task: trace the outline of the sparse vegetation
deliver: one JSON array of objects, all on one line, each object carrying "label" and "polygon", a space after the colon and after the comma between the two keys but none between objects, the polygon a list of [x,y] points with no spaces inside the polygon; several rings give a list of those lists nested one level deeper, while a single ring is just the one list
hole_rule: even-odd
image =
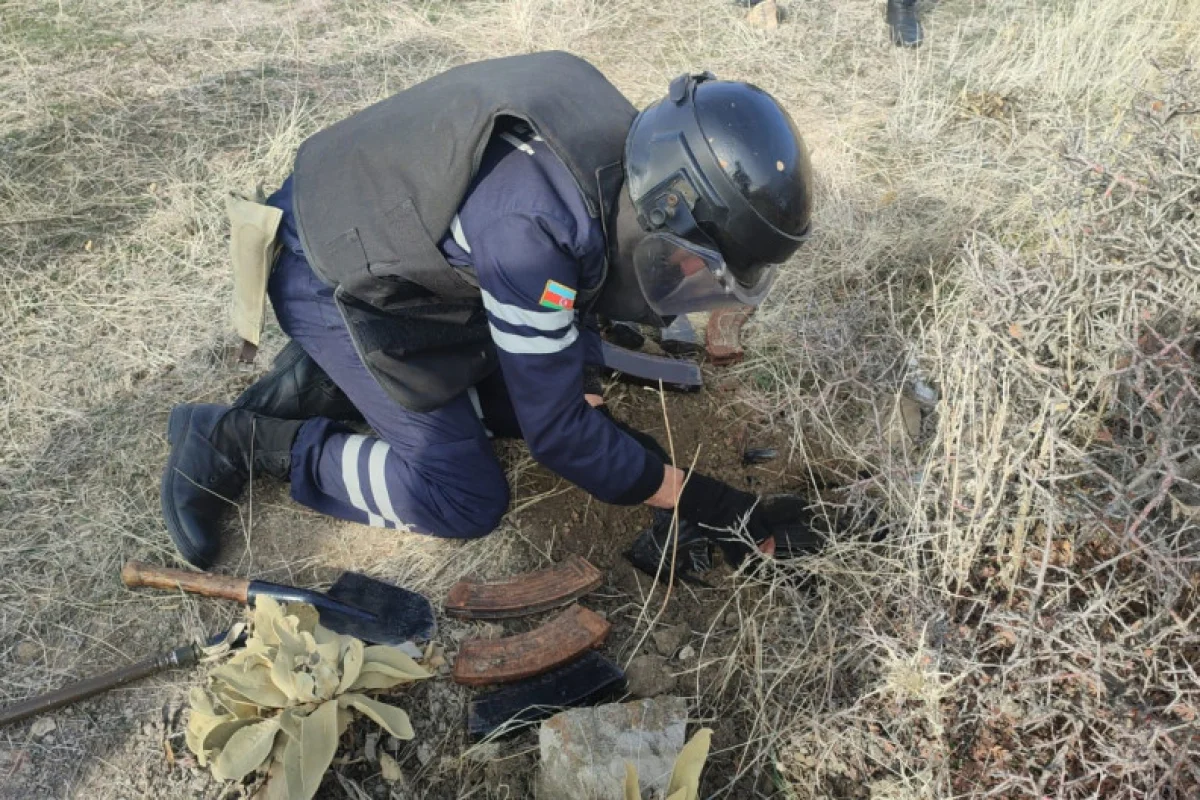
[{"label": "sparse vegetation", "polygon": [[[859,520],[819,557],[792,564],[760,562],[704,598],[726,600],[686,677],[700,720],[717,720],[701,797],[1116,799],[1179,800],[1200,796],[1200,451],[1200,285],[1200,4],[1179,0],[1137,5],[1116,0],[943,0],[929,9],[925,47],[911,52],[889,46],[881,6],[867,0],[783,0],[785,23],[770,32],[747,27],[727,0],[471,0],[464,2],[154,2],[8,0],[0,10],[0,663],[6,672],[0,702],[18,699],[215,630],[234,613],[187,597],[128,594],[115,577],[126,557],[175,558],[157,514],[166,412],[178,401],[228,401],[251,377],[229,366],[224,191],[282,180],[301,138],[356,108],[461,61],[538,49],[567,48],[592,60],[640,105],[654,99],[678,71],[703,68],[760,84],[783,100],[810,142],[821,191],[813,240],[747,328],[748,356],[722,425],[754,417],[791,441],[773,479],[819,493],[831,511]],[[307,582],[344,568],[369,569],[438,598],[458,578],[544,560],[564,538],[586,537],[596,508],[573,491],[553,500],[585,516],[570,532],[509,526],[486,540],[463,545],[333,523],[298,508],[278,488],[258,487],[240,516],[226,571]],[[35,738],[27,725],[0,731],[0,797],[212,796],[143,732],[196,680],[179,674],[58,712],[55,732]],[[414,778],[411,797],[505,797],[491,774],[464,758],[453,712]],[[338,764],[328,797],[359,797],[356,766]],[[663,599],[660,592],[617,614],[638,623],[635,645]],[[519,507],[528,507],[536,470],[519,458],[511,466]],[[404,697],[416,725],[435,682]],[[168,721],[154,735],[173,737],[170,757],[182,753],[182,729]],[[657,407],[658,398],[636,392],[623,402]],[[683,607],[697,598],[678,586],[670,603]]]}]

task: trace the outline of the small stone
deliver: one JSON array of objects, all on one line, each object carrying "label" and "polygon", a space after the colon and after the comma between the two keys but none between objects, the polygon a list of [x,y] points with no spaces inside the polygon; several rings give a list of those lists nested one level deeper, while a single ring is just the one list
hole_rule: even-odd
[{"label": "small stone", "polygon": [[392,752],[396,752],[404,743],[396,737],[388,735],[385,745],[387,749]]},{"label": "small stone", "polygon": [[737,611],[730,611],[725,616],[723,621],[725,626],[729,628],[737,628],[741,626],[741,617]]},{"label": "small stone", "polygon": [[381,734],[377,731],[372,731],[365,736],[364,743],[364,755],[369,764],[376,764],[381,762],[381,758],[378,752],[378,745]]},{"label": "small stone", "polygon": [[427,765],[432,759],[434,755],[432,747],[428,743],[422,742],[417,749],[417,758],[420,764],[423,766]]},{"label": "small stone", "polygon": [[776,29],[779,24],[779,11],[775,0],[764,0],[751,8],[746,15],[747,23],[755,27],[766,29]]},{"label": "small stone", "polygon": [[35,663],[39,658],[41,654],[41,648],[32,642],[22,641],[16,645],[14,656],[16,661],[23,665],[29,665]]},{"label": "small stone", "polygon": [[691,660],[695,655],[695,649],[690,645],[686,645],[678,652],[678,658],[681,662]]},{"label": "small stone", "polygon": [[626,676],[629,692],[638,697],[653,697],[674,691],[676,680],[669,670],[663,657],[652,655],[641,655],[632,661],[626,671]]},{"label": "small stone", "polygon": [[379,759],[379,763],[382,777],[389,783],[395,783],[404,781],[404,774],[396,760],[386,753],[381,753]]},{"label": "small stone", "polygon": [[676,758],[684,744],[687,715],[687,701],[677,697],[662,697],[651,700],[574,709],[557,714],[542,724],[539,733],[541,766],[537,796],[543,798],[588,798],[592,800],[624,800],[625,764],[631,764],[637,769],[642,796],[664,796]]},{"label": "small stone", "polygon": [[690,636],[690,629],[685,623],[673,626],[663,627],[655,630],[651,637],[659,654],[669,657],[675,653]]},{"label": "small stone", "polygon": [[57,728],[56,723],[53,718],[47,717],[41,717],[32,724],[30,731],[32,737],[39,739],[46,736]]}]

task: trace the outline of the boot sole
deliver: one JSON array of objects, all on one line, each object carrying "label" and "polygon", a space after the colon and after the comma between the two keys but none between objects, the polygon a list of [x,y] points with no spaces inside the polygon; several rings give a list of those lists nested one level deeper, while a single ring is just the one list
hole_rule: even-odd
[{"label": "boot sole", "polygon": [[190,563],[205,570],[213,561],[199,550],[183,532],[183,528],[174,511],[173,503],[169,502],[175,480],[180,479],[176,467],[180,443],[187,434],[194,409],[190,406],[177,406],[171,410],[168,418],[167,437],[170,448],[170,452],[160,485],[160,506],[168,533],[179,552]]}]

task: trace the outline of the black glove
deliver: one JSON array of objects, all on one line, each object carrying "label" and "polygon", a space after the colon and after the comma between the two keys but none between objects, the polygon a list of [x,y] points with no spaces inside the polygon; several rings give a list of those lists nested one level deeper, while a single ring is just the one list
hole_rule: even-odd
[{"label": "black glove", "polygon": [[751,493],[738,490],[724,482],[697,472],[690,472],[677,503],[680,516],[707,527],[719,529],[736,529],[748,515],[747,530],[756,542],[767,539],[772,534],[760,522],[756,507],[759,498]]},{"label": "black glove", "polygon": [[651,577],[656,577],[663,582],[667,582],[673,570],[674,578],[702,586],[708,586],[698,576],[712,568],[712,542],[696,526],[683,519],[678,520],[678,541],[672,541],[674,514],[670,510],[656,509],[653,513],[653,524],[639,535],[625,554],[626,558],[636,567]]},{"label": "black glove", "polygon": [[692,472],[677,503],[680,517],[694,523],[720,547],[727,562],[734,566],[738,565],[751,550],[745,540],[732,534],[745,521],[746,532],[754,543],[759,544],[773,537],[776,545],[775,557],[783,558],[814,552],[824,544],[826,538],[813,527],[814,516],[806,499],[794,494],[775,495],[761,499],[751,493],[740,491],[719,480]]}]

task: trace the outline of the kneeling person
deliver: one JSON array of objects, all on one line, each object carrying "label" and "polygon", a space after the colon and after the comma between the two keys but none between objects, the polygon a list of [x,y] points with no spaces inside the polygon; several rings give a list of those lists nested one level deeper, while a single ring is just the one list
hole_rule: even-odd
[{"label": "kneeling person", "polygon": [[[206,567],[219,555],[219,518],[256,472],[290,481],[293,499],[326,515],[377,526],[405,526],[434,536],[479,537],[494,529],[508,505],[508,488],[489,436],[522,436],[538,462],[607,503],[674,509],[700,530],[717,531],[745,522],[756,541],[770,542],[771,521],[756,511],[756,497],[699,474],[686,478],[653,439],[611,419],[586,368],[600,362],[600,343],[588,316],[661,325],[680,314],[735,304],[758,305],[767,294],[778,267],[802,245],[809,229],[811,182],[808,152],[790,117],[771,96],[751,85],[688,74],[672,82],[667,96],[639,113],[592,65],[565,53],[540,53],[460,66],[378,103],[314,135],[300,146],[293,173],[267,203],[281,210],[280,250],[267,287],[278,322],[292,340],[276,367],[232,406],[188,404],[172,410],[168,430],[171,452],[160,490],[166,526],[185,559]],[[376,435],[361,436],[343,422],[363,418]]]}]

